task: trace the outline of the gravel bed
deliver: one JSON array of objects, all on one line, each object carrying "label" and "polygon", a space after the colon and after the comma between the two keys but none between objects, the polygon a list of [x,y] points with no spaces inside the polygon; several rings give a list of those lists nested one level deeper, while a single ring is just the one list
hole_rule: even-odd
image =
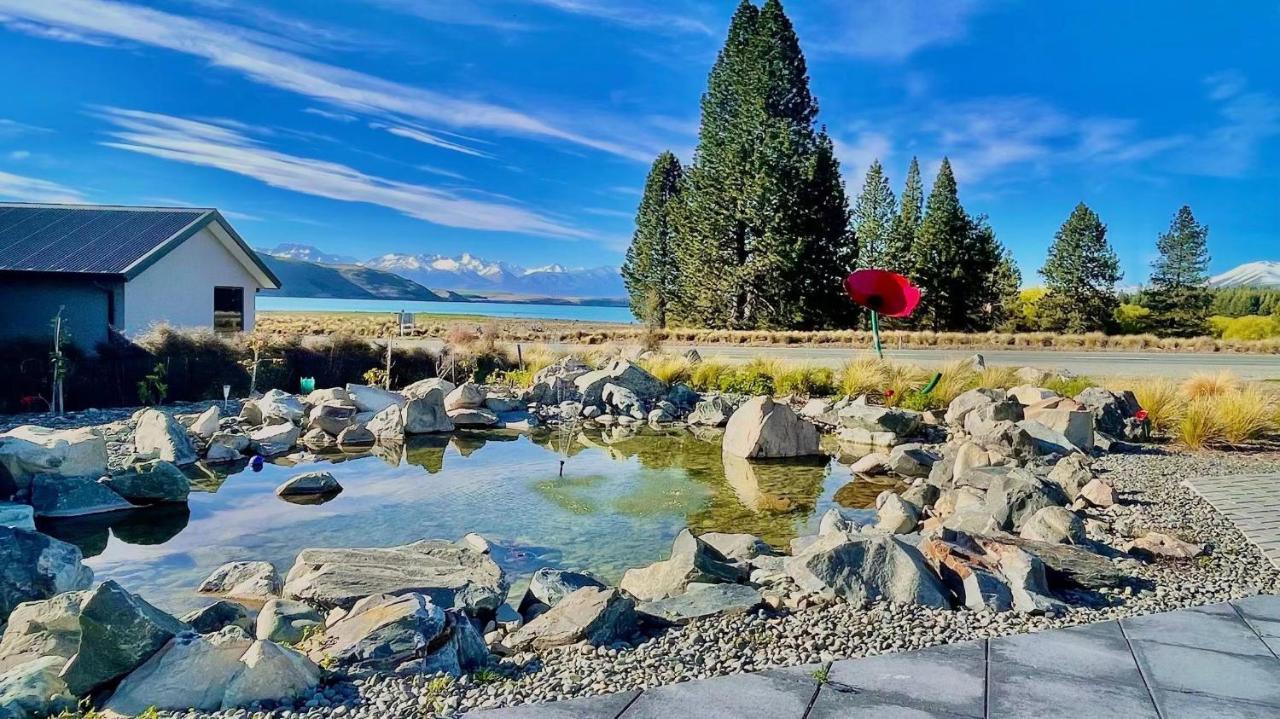
[{"label": "gravel bed", "polygon": [[785,665],[815,664],[838,659],[917,649],[938,644],[1050,629],[1135,615],[1164,612],[1263,593],[1280,594],[1280,573],[1225,518],[1180,483],[1190,476],[1280,471],[1280,455],[1192,454],[1153,452],[1102,457],[1094,465],[1119,491],[1123,504],[1106,511],[1105,542],[1114,546],[1124,542],[1124,534],[1153,528],[1213,547],[1209,556],[1189,561],[1161,561],[1135,569],[1135,585],[1092,597],[1089,606],[1055,617],[939,609],[884,603],[858,608],[842,602],[780,614],[762,611],[748,615],[720,617],[665,631],[634,646],[595,647],[575,646],[505,660],[493,669],[454,681],[439,677],[384,675],[365,680],[332,682],[303,705],[271,710],[237,710],[214,714],[160,713],[168,717],[365,717],[370,718],[454,716],[470,710],[595,695]]}]

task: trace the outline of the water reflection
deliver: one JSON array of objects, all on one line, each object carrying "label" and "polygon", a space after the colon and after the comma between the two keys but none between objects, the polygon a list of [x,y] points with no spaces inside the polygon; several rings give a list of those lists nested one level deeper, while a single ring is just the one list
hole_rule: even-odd
[{"label": "water reflection", "polygon": [[[753,462],[721,455],[719,432],[614,428],[604,431],[542,431],[533,435],[471,430],[444,437],[415,437],[406,444],[375,447],[359,455],[341,454],[306,458],[293,468],[268,464],[258,473],[240,467],[204,478],[186,508],[150,508],[121,515],[58,523],[50,532],[81,545],[100,578],[116,578],[168,610],[181,611],[201,603],[191,591],[206,574],[226,560],[265,559],[286,572],[299,550],[317,546],[388,546],[429,538],[456,538],[470,531],[480,532],[495,545],[494,557],[519,581],[541,565],[592,571],[612,582],[627,568],[665,558],[674,535],[687,526],[697,532],[750,532],[781,548],[796,536],[815,529],[818,516],[835,503],[864,506],[886,487],[852,477],[846,466],[829,460]],[[345,489],[319,506],[280,502],[272,490],[294,474],[315,469],[330,471]]]}]

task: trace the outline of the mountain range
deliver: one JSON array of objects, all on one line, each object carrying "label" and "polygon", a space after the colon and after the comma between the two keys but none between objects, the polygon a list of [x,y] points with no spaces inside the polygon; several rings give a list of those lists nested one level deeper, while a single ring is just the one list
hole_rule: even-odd
[{"label": "mountain range", "polygon": [[1280,288],[1280,261],[1258,261],[1243,264],[1218,275],[1213,276],[1209,281],[1210,286],[1216,288],[1250,287],[1259,288]]},{"label": "mountain range", "polygon": [[423,292],[435,295],[435,299],[487,299],[509,301],[530,300],[575,301],[592,300],[596,303],[621,303],[627,295],[618,269],[614,267],[568,269],[558,264],[529,268],[482,259],[468,253],[455,257],[431,254],[390,253],[361,262],[349,256],[326,253],[312,246],[297,244],[282,244],[259,253],[281,277],[284,287],[278,294],[301,297],[337,297],[353,299],[423,299]]}]

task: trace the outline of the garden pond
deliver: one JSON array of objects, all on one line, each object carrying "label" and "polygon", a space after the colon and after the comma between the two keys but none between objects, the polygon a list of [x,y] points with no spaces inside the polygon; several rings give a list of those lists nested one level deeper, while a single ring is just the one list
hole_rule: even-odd
[{"label": "garden pond", "polygon": [[[451,436],[418,437],[404,446],[379,447],[371,454],[334,456],[292,466],[268,463],[258,472],[242,466],[214,475],[192,470],[193,490],[187,505],[165,505],[79,519],[42,522],[41,530],[80,546],[98,579],[113,579],[168,611],[181,612],[209,603],[193,590],[215,567],[232,560],[267,560],[286,574],[300,550],[310,547],[392,546],[429,538],[454,539],[476,531],[496,546],[493,553],[519,590],[536,568],[547,566],[588,571],[616,583],[626,569],[665,559],[679,530],[753,533],[784,550],[792,537],[816,531],[819,517],[833,505],[865,510],[883,489],[901,489],[892,479],[857,477],[848,470],[853,456],[842,456],[833,443],[829,455],[811,460],[754,462],[721,455],[720,436],[715,431],[614,429],[599,431],[541,431],[532,435],[500,432],[460,432]],[[296,473],[319,469],[330,471],[345,489],[324,504],[296,504],[276,497],[273,489]]]}]

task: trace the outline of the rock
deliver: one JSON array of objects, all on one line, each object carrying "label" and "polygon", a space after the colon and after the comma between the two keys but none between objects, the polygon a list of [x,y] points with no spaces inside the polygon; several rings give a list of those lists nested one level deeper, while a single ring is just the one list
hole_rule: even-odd
[{"label": "rock", "polygon": [[909,437],[919,429],[922,424],[921,413],[905,409],[875,406],[854,402],[838,410],[838,418],[840,426],[850,429],[861,429],[873,433],[889,433],[902,437]]},{"label": "rock", "polygon": [[7,617],[20,603],[47,599],[55,595],[88,588],[93,582],[93,572],[82,565],[82,554],[77,547],[37,532],[16,528],[0,526],[0,617]]},{"label": "rock", "polygon": [[1041,508],[1025,521],[1019,534],[1022,538],[1055,544],[1065,543],[1070,544],[1084,544],[1086,540],[1084,524],[1080,517],[1066,508],[1054,506]]},{"label": "rock", "polygon": [[671,624],[682,625],[694,620],[715,616],[744,614],[760,606],[764,602],[760,590],[747,586],[735,584],[718,584],[689,591],[682,595],[640,604],[636,608],[636,613],[644,620],[652,624],[663,625]]},{"label": "rock", "polygon": [[1088,411],[1063,409],[1027,410],[1025,418],[1037,422],[1062,435],[1077,449],[1083,452],[1090,452],[1094,446],[1094,415]]},{"label": "rock", "polygon": [[278,573],[273,565],[264,561],[233,561],[222,565],[211,574],[198,586],[197,592],[225,596],[229,598],[250,601],[264,601],[278,595],[281,590],[281,581]]},{"label": "rock", "polygon": [[340,493],[343,489],[331,473],[324,471],[313,471],[295,475],[275,489],[275,495],[282,497],[305,495],[330,495]]},{"label": "rock", "polygon": [[278,424],[274,425],[268,425],[252,432],[249,436],[255,451],[265,457],[277,456],[291,452],[297,444],[301,432],[300,428],[292,424]]},{"label": "rock", "polygon": [[978,540],[985,546],[995,543],[1008,544],[1021,548],[1037,557],[1043,562],[1050,589],[1054,590],[1075,589],[1079,588],[1092,590],[1100,588],[1121,586],[1130,580],[1129,573],[1115,563],[1086,549],[1066,544],[1051,544],[1008,535],[988,535]]},{"label": "rock", "polygon": [[223,698],[226,687],[242,668],[240,658],[252,644],[252,640],[242,628],[231,626],[209,635],[184,634],[171,639],[122,681],[104,707],[107,711],[127,716],[137,715],[152,707],[163,710],[186,710],[214,711],[223,708]]},{"label": "rock", "polygon": [[315,406],[330,402],[354,405],[348,392],[342,387],[334,387],[313,390],[306,396],[306,404]]},{"label": "rock", "polygon": [[[858,533],[866,524],[866,520],[853,516],[848,516],[838,507],[832,507],[823,514],[819,521],[818,536],[836,533]],[[798,548],[794,539],[791,548],[793,554],[797,553]]]},{"label": "rock", "polygon": [[35,531],[34,510],[30,505],[4,502],[0,502],[0,527],[5,527]]},{"label": "rock", "polygon": [[1066,605],[1055,598],[1049,588],[1044,565],[1038,557],[1018,547],[1000,543],[986,542],[980,539],[978,541],[987,554],[993,557],[1012,595],[1013,607],[1018,612],[1032,614],[1050,613],[1057,614],[1065,611]]},{"label": "rock", "polygon": [[458,540],[458,544],[471,549],[482,554],[490,554],[493,548],[492,544],[480,534],[475,532],[469,532]]},{"label": "rock", "polygon": [[1068,502],[1059,485],[1047,481],[1026,470],[1012,467],[1008,472],[997,476],[992,480],[986,496],[986,511],[1005,529],[1020,530],[1026,521],[1039,510],[1046,507],[1060,507]]},{"label": "rock", "polygon": [[399,547],[359,549],[306,549],[299,554],[287,577],[284,593],[285,598],[305,601],[319,608],[352,607],[360,598],[378,594],[400,595],[413,592],[428,596],[437,606],[460,608],[470,613],[491,612],[504,602],[509,585],[501,568],[487,555],[453,542],[438,540],[424,540]]},{"label": "rock", "polygon": [[1092,480],[1093,476],[1088,464],[1088,460],[1081,454],[1072,454],[1063,458],[1056,463],[1047,476],[1048,480],[1054,482],[1063,488],[1065,494],[1069,500],[1074,500],[1079,494],[1081,489]]},{"label": "rock", "polygon": [[72,694],[81,696],[108,685],[127,675],[146,661],[175,636],[189,629],[175,618],[157,609],[139,597],[126,591],[113,581],[106,581],[93,590],[81,605],[80,620],[81,639],[77,653],[67,662],[62,674]]},{"label": "rock", "polygon": [[411,592],[399,596],[375,595],[364,598],[352,605],[350,612],[328,626],[323,633],[305,645],[310,657],[317,662],[328,658],[357,674],[386,671],[431,673],[439,670],[456,676],[480,667],[487,661],[488,653],[482,639],[466,616],[458,612],[444,610],[425,595]]},{"label": "rock", "polygon": [[255,403],[251,401],[247,401],[242,406],[238,416],[242,424],[254,425],[254,426],[263,424],[264,420],[261,411]]},{"label": "rock", "polygon": [[724,452],[730,455],[745,458],[778,458],[816,455],[820,453],[818,432],[814,425],[797,417],[787,405],[775,403],[770,397],[762,396],[749,400],[736,410],[728,422],[722,446]]},{"label": "rock", "polygon": [[451,411],[463,409],[477,409],[483,406],[486,396],[485,390],[474,383],[467,382],[453,389],[444,399],[444,406],[447,411]]},{"label": "rock", "polygon": [[1124,551],[1140,555],[1177,559],[1189,559],[1207,554],[1206,545],[1186,542],[1170,535],[1153,531],[1148,531],[1142,536],[1126,544]]},{"label": "rock", "polygon": [[59,667],[78,651],[80,640],[80,606],[89,593],[84,591],[73,591],[55,595],[47,599],[20,603],[8,616],[8,622],[0,642],[0,674],[20,665],[44,657],[58,657],[63,660]]},{"label": "rock", "polygon": [[927,507],[932,507],[940,495],[940,488],[918,480],[899,495],[901,499],[914,507],[918,514],[922,514]]},{"label": "rock", "polygon": [[970,433],[973,441],[981,447],[1004,456],[1024,461],[1033,459],[1039,455],[1036,439],[1019,424],[1009,421],[1000,421],[985,425]]},{"label": "rock", "polygon": [[894,447],[903,441],[897,434],[890,432],[873,432],[860,427],[842,428],[837,431],[837,435],[841,443],[853,445],[859,448],[877,448],[886,449]]},{"label": "rock", "polygon": [[336,436],[355,422],[356,408],[348,403],[327,402],[312,407],[308,417],[307,425],[308,430],[319,429],[330,435]]},{"label": "rock", "polygon": [[744,533],[732,533],[710,532],[699,535],[699,539],[709,545],[729,560],[738,561],[750,560],[762,555],[773,555],[773,549],[761,539],[753,535]]},{"label": "rock", "polygon": [[170,416],[155,409],[148,409],[143,411],[138,421],[134,434],[135,451],[141,455],[171,462],[178,465],[192,464],[199,458],[185,428]]},{"label": "rock", "polygon": [[320,683],[321,673],[319,667],[300,652],[267,641],[255,641],[239,660],[243,667],[227,686],[222,701],[222,708],[229,709],[270,702],[274,704],[287,703],[314,693]]},{"label": "rock", "polygon": [[249,632],[253,627],[254,621],[242,605],[231,601],[219,600],[200,609],[194,610],[181,617],[180,621],[188,625],[198,634],[208,634],[217,632],[229,626],[235,626]]},{"label": "rock", "polygon": [[1013,399],[1024,406],[1034,405],[1043,401],[1058,398],[1060,397],[1057,392],[1030,384],[1023,384],[1011,388],[1006,392],[1007,396]]},{"label": "rock", "polygon": [[963,426],[966,432],[972,435],[981,432],[983,428],[997,422],[1022,420],[1024,413],[1021,405],[1014,400],[1005,398],[980,404],[964,414]]},{"label": "rock", "polygon": [[401,407],[397,405],[390,405],[375,413],[365,424],[365,428],[374,435],[378,441],[394,441],[403,440],[405,429]]},{"label": "rock", "polygon": [[351,400],[355,405],[359,412],[366,412],[377,413],[392,405],[399,406],[405,402],[405,397],[401,394],[384,389],[367,385],[347,384],[346,390]]},{"label": "rock", "polygon": [[544,567],[539,569],[532,575],[526,597],[521,604],[520,611],[525,611],[528,605],[535,602],[551,607],[557,605],[565,596],[582,588],[593,587],[603,589],[607,587],[604,583],[592,576],[587,574]]},{"label": "rock", "polygon": [[1076,396],[1074,400],[1094,415],[1094,424],[1097,430],[1113,437],[1130,440],[1140,439],[1140,428],[1138,424],[1128,421],[1134,418],[1140,406],[1132,392],[1116,393],[1100,387],[1089,387]]},{"label": "rock", "polygon": [[210,438],[206,453],[206,462],[215,463],[236,461],[242,458],[243,453],[251,447],[251,440],[247,435],[223,431],[218,431]]},{"label": "rock", "polygon": [[456,427],[447,414],[441,389],[434,388],[408,399],[403,409],[404,429],[406,434],[444,433],[453,431]]},{"label": "rock", "polygon": [[105,439],[100,430],[89,427],[59,430],[31,425],[24,425],[5,432],[3,436],[15,437],[45,447],[60,459],[53,471],[58,475],[66,477],[81,476],[96,478],[106,473],[108,456]]},{"label": "rock", "polygon": [[15,437],[0,435],[0,499],[7,499],[19,493],[25,494],[29,492],[32,479],[36,474],[56,473],[63,459],[58,453],[41,445]]},{"label": "rock", "polygon": [[799,415],[818,424],[833,427],[839,425],[839,417],[833,403],[827,400],[818,398],[810,398],[799,411]]},{"label": "rock", "polygon": [[367,447],[375,443],[377,439],[373,433],[363,425],[354,425],[345,429],[337,436],[336,440],[338,447],[343,449]]},{"label": "rock", "polygon": [[292,394],[279,389],[271,389],[255,402],[265,422],[273,418],[290,423],[300,423],[305,414],[305,410],[302,401]]},{"label": "rock", "polygon": [[73,517],[131,509],[132,504],[95,479],[84,477],[59,477],[55,475],[37,475],[33,480],[31,492],[31,503],[36,515],[42,517]]},{"label": "rock", "polygon": [[989,610],[999,612],[1008,611],[1013,605],[1012,593],[999,571],[996,562],[990,560],[983,549],[975,544],[965,533],[943,530],[943,537],[926,537],[921,542],[919,548],[926,562],[938,575],[960,604],[973,611]]},{"label": "rock", "polygon": [[254,631],[257,639],[287,644],[294,644],[302,640],[309,627],[323,626],[325,620],[318,612],[305,603],[284,599],[273,598],[267,601],[258,615]]},{"label": "rock", "polygon": [[611,407],[619,414],[629,414],[637,410],[644,412],[644,405],[636,393],[627,388],[611,383],[605,383],[601,393],[601,400],[607,407]]},{"label": "rock", "polygon": [[663,397],[668,389],[666,385],[641,367],[629,361],[620,359],[599,370],[584,373],[574,380],[574,386],[581,395],[583,404],[587,406],[602,404],[604,387],[609,383],[631,391],[642,402],[652,402]]},{"label": "rock", "polygon": [[918,550],[900,539],[888,536],[855,536],[834,533],[821,536],[799,554],[788,559],[785,564],[787,574],[805,591],[816,592],[831,590],[853,603],[860,605],[879,600],[946,608],[950,608],[950,602],[940,581],[925,564]]},{"label": "rock", "polygon": [[620,588],[642,601],[651,601],[682,594],[690,583],[734,583],[743,578],[743,571],[738,567],[729,563],[726,557],[705,542],[695,537],[685,528],[675,538],[670,558],[642,568],[634,568],[626,570],[620,583]]},{"label": "rock", "polygon": [[877,529],[890,534],[906,534],[914,531],[919,520],[917,508],[888,489],[877,497]]},{"label": "rock", "polygon": [[613,588],[584,587],[570,593],[550,609],[537,617],[508,637],[504,643],[513,650],[534,649],[540,650],[584,641],[594,645],[608,645],[625,639],[634,631],[636,623],[635,602]]},{"label": "rock", "polygon": [[1033,440],[1036,454],[1041,456],[1050,455],[1059,455],[1063,456],[1080,451],[1064,434],[1035,420],[1024,420],[1017,423],[1018,427],[1027,433]]},{"label": "rock", "polygon": [[169,502],[187,502],[190,492],[190,481],[175,464],[161,460],[150,460],[134,463],[127,472],[105,478],[102,483],[118,495],[135,504],[149,504]]},{"label": "rock", "polygon": [[1096,478],[1089,481],[1080,491],[1076,501],[1083,501],[1086,505],[1105,509],[1118,503],[1117,493],[1111,485],[1101,479]]},{"label": "rock", "polygon": [[969,413],[981,407],[1006,401],[1006,395],[1003,390],[986,388],[975,388],[959,395],[949,403],[944,419],[947,424],[954,426],[965,426],[966,418]]},{"label": "rock", "polygon": [[907,477],[928,477],[932,466],[938,460],[938,456],[926,449],[924,445],[916,443],[909,443],[896,446],[889,452],[886,464],[891,472]]},{"label": "rock", "polygon": [[318,452],[322,452],[337,447],[337,441],[335,436],[318,427],[306,431],[302,436],[300,440],[301,445],[307,449]]},{"label": "rock", "polygon": [[875,475],[880,474],[888,470],[888,455],[881,452],[873,452],[865,455],[853,463],[850,467],[850,471],[855,474],[860,474]]},{"label": "rock", "polygon": [[434,391],[438,391],[442,399],[454,390],[457,385],[445,379],[439,378],[429,378],[414,382],[401,390],[401,394],[407,399],[423,398]]},{"label": "rock", "polygon": [[0,716],[4,719],[32,719],[57,716],[74,711],[76,704],[76,697],[70,693],[65,681],[59,676],[65,660],[60,657],[50,656],[35,659],[0,673]]},{"label": "rock", "polygon": [[687,418],[687,422],[691,425],[715,427],[724,426],[737,408],[736,404],[725,397],[717,395],[705,400],[698,402]]},{"label": "rock", "polygon": [[449,418],[456,427],[467,428],[482,428],[496,426],[499,421],[498,416],[489,410],[482,408],[462,408],[449,412]]}]

